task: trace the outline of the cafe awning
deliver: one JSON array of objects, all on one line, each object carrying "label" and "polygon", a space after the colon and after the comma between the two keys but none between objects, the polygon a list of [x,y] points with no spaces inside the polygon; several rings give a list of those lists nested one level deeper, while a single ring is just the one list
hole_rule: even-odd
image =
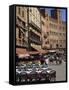
[{"label": "cafe awning", "polygon": [[47,53],[47,51],[42,49],[41,46],[37,45],[31,44],[31,48],[32,47],[40,53],[43,53],[41,54],[46,53]]},{"label": "cafe awning", "polygon": [[39,54],[39,52],[37,51],[31,51],[29,52],[30,56],[32,54]]},{"label": "cafe awning", "polygon": [[52,53],[57,51],[55,50],[49,50],[49,52],[51,52]]},{"label": "cafe awning", "polygon": [[29,56],[29,54],[27,50],[22,48],[16,48],[16,55],[17,53],[20,58],[23,57]]}]

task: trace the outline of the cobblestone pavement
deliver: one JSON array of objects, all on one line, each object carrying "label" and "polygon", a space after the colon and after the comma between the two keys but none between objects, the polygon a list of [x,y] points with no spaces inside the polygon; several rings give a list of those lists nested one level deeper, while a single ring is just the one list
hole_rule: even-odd
[{"label": "cobblestone pavement", "polygon": [[49,67],[55,70],[56,70],[56,81],[65,81],[66,79],[66,64],[63,60],[62,63],[63,64],[57,65],[49,65]]}]

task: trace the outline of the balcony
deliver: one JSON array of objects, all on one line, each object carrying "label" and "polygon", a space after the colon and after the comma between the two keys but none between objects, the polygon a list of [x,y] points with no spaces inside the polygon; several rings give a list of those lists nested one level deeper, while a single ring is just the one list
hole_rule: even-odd
[{"label": "balcony", "polygon": [[32,21],[30,21],[29,24],[31,26],[37,31],[40,33],[41,33],[41,29]]},{"label": "balcony", "polygon": [[33,37],[28,38],[32,41],[31,42],[35,43],[39,45],[41,45],[41,41],[40,40],[36,38],[36,39]]},{"label": "balcony", "polygon": [[20,20],[19,18],[16,18],[16,25],[26,31],[27,29],[26,25],[25,27],[25,22]]},{"label": "balcony", "polygon": [[41,36],[42,35],[38,32],[32,29],[30,29],[30,33],[31,32],[39,36],[40,38]]},{"label": "balcony", "polygon": [[20,38],[16,38],[16,46],[25,47],[26,47],[27,49],[28,45],[27,41],[22,42],[24,41]]}]

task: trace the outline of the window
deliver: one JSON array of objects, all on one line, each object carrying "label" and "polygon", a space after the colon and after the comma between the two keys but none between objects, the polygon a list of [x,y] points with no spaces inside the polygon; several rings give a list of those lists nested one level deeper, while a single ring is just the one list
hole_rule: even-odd
[{"label": "window", "polygon": [[18,9],[18,13],[20,14],[20,6]]},{"label": "window", "polygon": [[21,24],[21,22],[20,18],[17,18],[18,25],[19,24]]},{"label": "window", "polygon": [[31,8],[30,11],[31,12],[32,12]]},{"label": "window", "polygon": [[42,20],[42,25],[44,25],[44,22]]},{"label": "window", "polygon": [[48,22],[48,17],[47,20]]},{"label": "window", "polygon": [[47,44],[49,44],[49,40],[48,39]]},{"label": "window", "polygon": [[62,45],[59,46],[62,47]]},{"label": "window", "polygon": [[49,35],[49,32],[47,32],[47,35]]},{"label": "window", "polygon": [[47,42],[44,43],[47,44]]},{"label": "window", "polygon": [[19,30],[19,38],[21,38],[21,30]]},{"label": "window", "polygon": [[22,17],[24,17],[24,11],[22,11]]},{"label": "window", "polygon": [[52,48],[52,45],[50,45],[50,48]]},{"label": "window", "polygon": [[58,48],[58,44],[56,44],[56,48]]},{"label": "window", "polygon": [[22,25],[25,29],[25,22],[22,22]]},{"label": "window", "polygon": [[44,36],[45,40],[47,37],[46,33]]},{"label": "window", "polygon": [[61,37],[61,32],[60,35]]},{"label": "window", "polygon": [[49,44],[49,41],[46,41],[45,44]]},{"label": "window", "polygon": [[65,33],[63,33],[63,36],[65,36]]}]

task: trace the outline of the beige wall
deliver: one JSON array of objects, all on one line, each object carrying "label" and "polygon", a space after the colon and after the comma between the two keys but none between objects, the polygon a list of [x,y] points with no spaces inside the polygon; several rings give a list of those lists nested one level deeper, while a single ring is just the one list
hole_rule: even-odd
[{"label": "beige wall", "polygon": [[[52,48],[57,48],[56,45],[57,44],[58,44],[58,48],[66,48],[65,43],[66,45],[66,27],[65,29],[66,25],[67,24],[61,24],[63,23],[59,24],[57,23],[59,22],[55,22],[55,24],[52,20],[51,22],[49,21],[50,22],[49,25],[49,31],[50,29],[49,36],[50,43],[52,46]],[[60,29],[60,27],[61,27],[61,28]]]},{"label": "beige wall", "polygon": [[[16,9],[16,16],[18,16],[21,20],[26,22],[27,24],[27,8],[25,7],[17,6]],[[20,9],[20,14],[19,11],[19,7]]]},{"label": "beige wall", "polygon": [[[42,26],[42,41],[43,39],[42,47],[47,49],[51,49],[50,48],[51,45],[52,47],[51,48],[56,48],[54,49],[59,48],[66,48],[66,23],[61,21],[60,16],[60,12],[59,9],[57,13],[58,15],[58,20],[56,20],[47,15],[44,19],[42,17],[43,23],[44,21],[44,26]],[[47,37],[45,38],[44,39],[44,35],[45,33]],[[58,44],[58,47],[56,47],[56,44]],[[49,35],[47,35],[48,32]],[[48,43],[46,43],[47,40]]]},{"label": "beige wall", "polygon": [[[66,48],[66,23],[61,20],[60,18],[60,11],[58,10],[57,14],[58,14],[58,20],[56,20],[50,17],[50,16],[49,17],[47,12],[45,12],[45,18],[43,16],[41,16],[40,11],[38,10],[38,8],[33,8],[33,7],[30,7],[28,8],[29,9],[29,23],[32,21],[38,27],[40,28],[40,30],[43,30],[41,31],[42,33],[40,33],[37,30],[32,27],[29,27],[29,30],[32,30],[33,33],[34,33],[40,37],[40,40],[42,40],[42,48],[45,48],[45,49],[50,49],[50,47],[52,45],[52,48],[57,48],[56,46],[56,44],[58,44],[58,48]],[[25,29],[27,29],[28,27],[27,26],[28,24],[27,24],[27,20],[28,18],[27,18],[27,7],[22,7],[21,6],[20,7],[18,6],[16,7],[16,21],[18,17],[22,21],[19,23],[22,27],[23,28],[22,22],[24,22],[25,23]],[[20,39],[18,35],[19,35],[19,30],[21,30],[22,32],[23,33],[23,30],[22,29],[19,29],[19,27],[16,27],[16,39],[17,39],[17,44],[19,44],[20,42],[19,40],[21,40],[21,45],[23,44],[23,41],[22,40],[23,38],[26,38],[27,39],[26,37],[28,37],[28,32],[25,32],[24,36],[23,36],[23,34],[21,34],[21,38]],[[21,11],[19,12],[19,10]],[[23,37],[26,36],[26,37]],[[21,8],[19,9],[19,8]]]},{"label": "beige wall", "polygon": [[29,7],[29,22],[31,21],[34,22],[40,29],[40,13],[37,8]]},{"label": "beige wall", "polygon": [[[31,31],[40,38],[40,42],[41,40],[41,32],[40,34],[41,30],[41,24],[40,17],[40,13],[38,9],[38,8],[33,7],[35,8],[31,7],[29,7],[29,23],[33,23],[34,26],[30,27],[32,26],[29,26],[29,30]],[[42,46],[34,43],[34,41],[32,44],[31,42],[31,46],[33,43],[34,46],[38,48],[38,47]],[[37,30],[38,27],[39,30]],[[35,38],[36,37],[32,38],[35,39]],[[32,28],[35,27],[37,28]],[[40,33],[39,31],[40,29]],[[31,36],[30,35],[30,37],[31,37]]]},{"label": "beige wall", "polygon": [[[16,28],[16,45],[21,46],[22,46],[25,44],[23,43],[27,41],[27,30],[24,29],[27,29],[27,8],[25,7],[17,6],[16,9],[16,25],[17,23]],[[21,36],[19,38],[19,34],[21,31]]]},{"label": "beige wall", "polygon": [[47,12],[45,18],[42,16],[41,15],[42,28],[42,48],[49,49],[50,48],[49,41],[49,18]]}]

